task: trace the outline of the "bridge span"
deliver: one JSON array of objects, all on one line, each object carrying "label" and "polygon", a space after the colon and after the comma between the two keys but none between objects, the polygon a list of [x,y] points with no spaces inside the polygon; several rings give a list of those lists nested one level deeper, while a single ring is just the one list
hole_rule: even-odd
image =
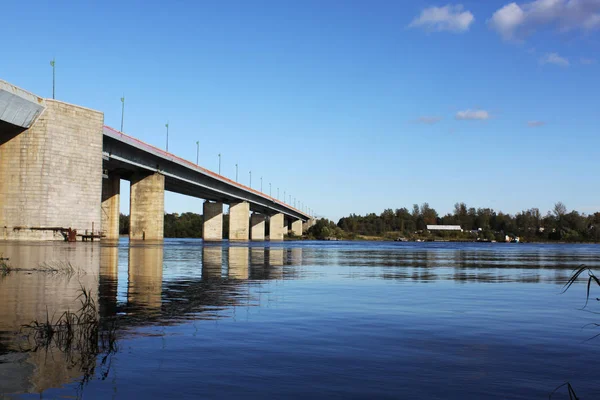
[{"label": "bridge span", "polygon": [[269,240],[281,240],[289,231],[299,236],[312,220],[310,215],[281,201],[104,125],[104,113],[50,99],[44,99],[0,80],[0,240],[63,239],[67,229],[98,234],[109,240],[119,238],[120,179],[130,180],[130,240],[162,240],[164,232],[164,190],[204,199],[203,239],[209,241],[223,240],[223,204],[229,204],[229,239],[237,241],[265,240],[267,228]]}]

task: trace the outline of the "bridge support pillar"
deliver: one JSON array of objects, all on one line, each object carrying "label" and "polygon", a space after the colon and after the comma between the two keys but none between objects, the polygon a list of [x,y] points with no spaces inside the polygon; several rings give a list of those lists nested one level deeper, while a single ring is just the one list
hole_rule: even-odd
[{"label": "bridge support pillar", "polygon": [[284,237],[285,232],[284,221],[284,215],[280,213],[274,215],[270,217],[269,228],[270,231],[269,238],[272,241],[282,241]]},{"label": "bridge support pillar", "polygon": [[101,209],[102,213],[101,218],[101,229],[105,235],[104,239],[111,240],[119,240],[119,234],[120,202],[120,176],[110,174],[108,179],[103,179],[102,184],[102,198]]},{"label": "bridge support pillar", "polygon": [[213,202],[205,201],[203,207],[203,241],[221,241],[223,237],[223,203],[219,202]]},{"label": "bridge support pillar", "polygon": [[298,219],[298,220],[293,221],[291,225],[291,231],[294,235],[298,237],[302,236],[303,231],[302,226],[302,220]]},{"label": "bridge support pillar", "polygon": [[229,211],[229,241],[249,241],[249,232],[250,206],[248,202],[238,202],[236,203],[231,203]]},{"label": "bridge support pillar", "polygon": [[265,241],[265,226],[266,228],[265,220],[265,216],[261,214],[256,213],[252,214],[250,222],[251,226],[251,241]]},{"label": "bridge support pillar", "polygon": [[150,174],[137,174],[131,179],[130,200],[130,229],[129,236],[130,240],[162,240],[164,233],[164,192],[165,176],[158,173]]}]

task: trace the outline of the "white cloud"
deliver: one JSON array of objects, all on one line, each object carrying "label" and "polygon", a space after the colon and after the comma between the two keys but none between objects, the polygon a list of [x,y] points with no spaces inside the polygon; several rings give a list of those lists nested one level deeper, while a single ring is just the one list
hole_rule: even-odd
[{"label": "white cloud", "polygon": [[545,125],[546,123],[543,121],[531,120],[533,121],[528,121],[527,124],[528,126],[533,128],[536,127],[541,127]]},{"label": "white cloud", "polygon": [[596,64],[596,60],[595,59],[585,58],[580,58],[580,63],[584,65],[589,65]]},{"label": "white cloud", "polygon": [[462,111],[458,111],[455,117],[458,120],[486,120],[490,118],[490,115],[488,111],[482,110],[473,110],[470,109]]},{"label": "white cloud", "polygon": [[542,65],[547,64],[553,64],[562,67],[567,67],[571,64],[567,58],[562,57],[557,53],[549,53],[545,55],[539,60]]},{"label": "white cloud", "polygon": [[488,22],[489,26],[500,34],[505,40],[518,40],[524,35],[540,27],[547,25],[554,26],[561,31],[580,30],[588,31],[600,28],[600,0],[535,0],[530,2],[518,4],[514,2],[508,4],[497,10]]},{"label": "white cloud", "polygon": [[418,17],[417,17],[409,24],[408,28],[423,28],[430,31],[439,31],[462,32],[467,31],[475,19],[473,15],[470,11],[463,11],[464,9],[462,5],[447,5],[443,7],[431,7],[424,9]]},{"label": "white cloud", "polygon": [[441,121],[442,119],[442,117],[432,116],[420,116],[415,122],[419,123],[424,124],[432,125],[437,123]]}]

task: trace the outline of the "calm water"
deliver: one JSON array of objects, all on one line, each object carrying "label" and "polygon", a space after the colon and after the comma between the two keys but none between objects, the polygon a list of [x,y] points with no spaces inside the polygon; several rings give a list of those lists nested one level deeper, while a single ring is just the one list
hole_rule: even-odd
[{"label": "calm water", "polygon": [[[77,243],[0,243],[0,250],[14,267],[28,268],[73,266],[75,273],[15,272],[0,277],[0,394],[28,398],[84,397],[91,398],[418,398],[430,399],[503,398],[544,399],[558,385],[569,380],[581,399],[600,399],[597,367],[600,354],[600,338],[586,341],[600,330],[583,325],[600,321],[600,316],[580,310],[586,298],[583,283],[560,295],[562,286],[579,263],[600,269],[600,245],[580,245],[294,242],[269,245],[206,245],[196,240],[166,240],[164,245]],[[19,330],[22,324],[76,308],[80,286],[91,289],[98,305],[101,331],[116,324],[117,352],[105,351],[86,355],[52,346],[38,348]],[[552,398],[569,398],[564,390]]]}]

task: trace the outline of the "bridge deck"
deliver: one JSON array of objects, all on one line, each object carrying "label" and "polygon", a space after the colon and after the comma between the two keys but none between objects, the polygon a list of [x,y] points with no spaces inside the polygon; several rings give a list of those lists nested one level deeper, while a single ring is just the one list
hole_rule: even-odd
[{"label": "bridge deck", "polygon": [[104,167],[119,174],[125,178],[141,170],[159,172],[165,176],[165,190],[200,198],[227,203],[239,201],[248,201],[252,210],[268,215],[279,213],[305,221],[311,219],[309,215],[277,199],[204,168],[118,131],[112,128],[105,126],[103,130],[104,136],[103,152],[104,158]]}]

